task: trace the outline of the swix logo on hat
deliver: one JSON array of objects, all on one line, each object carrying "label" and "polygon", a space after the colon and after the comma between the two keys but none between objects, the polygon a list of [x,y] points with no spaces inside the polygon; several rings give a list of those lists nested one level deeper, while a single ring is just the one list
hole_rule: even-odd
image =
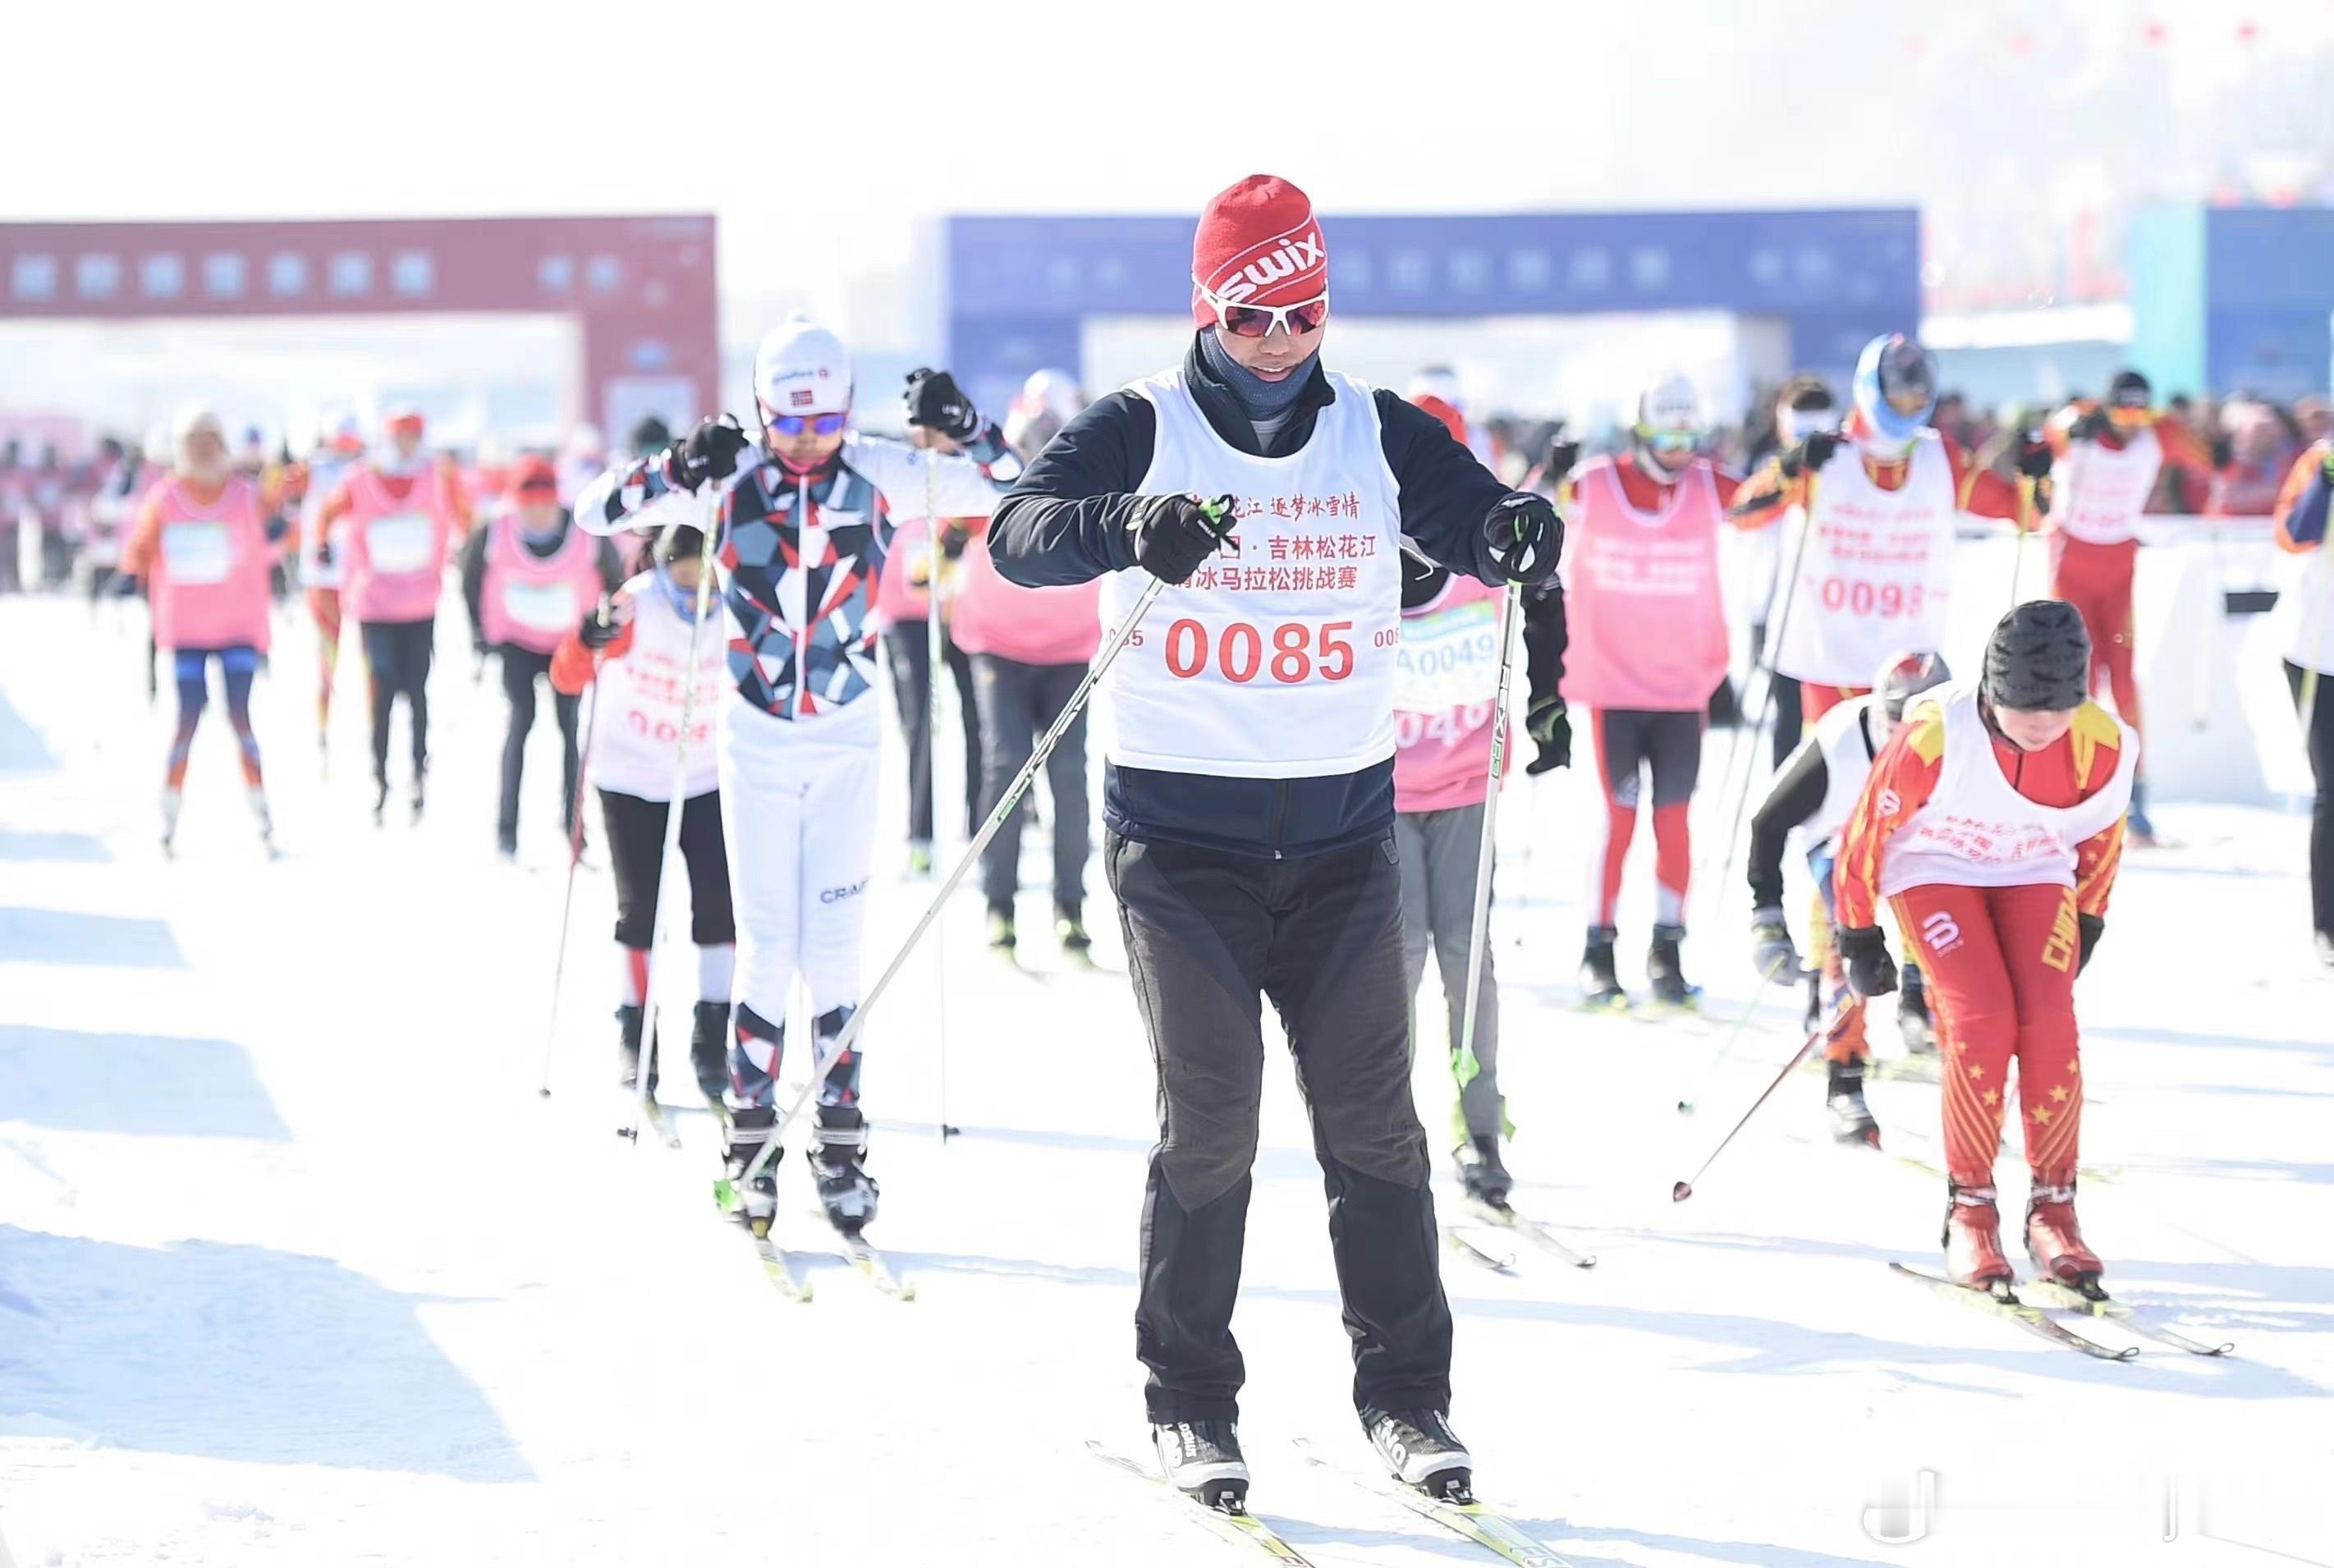
[{"label": "swix logo on hat", "polygon": [[1213,321],[1213,314],[1197,303],[1196,288],[1203,288],[1225,302],[1268,305],[1300,303],[1319,296],[1327,289],[1326,252],[1307,196],[1278,176],[1250,175],[1210,199],[1200,218],[1193,245],[1194,316],[1201,325]]}]

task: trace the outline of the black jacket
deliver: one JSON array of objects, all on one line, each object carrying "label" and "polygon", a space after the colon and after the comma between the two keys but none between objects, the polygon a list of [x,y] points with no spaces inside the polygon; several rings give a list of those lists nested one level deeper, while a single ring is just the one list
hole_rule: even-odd
[{"label": "black jacket", "polygon": [[[463,595],[471,625],[474,649],[486,650],[482,604],[485,572],[494,519],[482,517],[465,543],[459,559]],[[603,538],[597,542],[596,563],[603,581],[603,593],[612,593],[626,580],[620,558],[611,540]],[[547,559],[566,545],[569,529],[574,526],[570,512],[562,508],[559,533],[545,544],[521,542],[537,558]]]},{"label": "black jacket", "polygon": [[[1124,390],[1096,401],[1058,433],[997,507],[989,530],[992,560],[1001,576],[1026,587],[1071,584],[1136,566],[1125,524],[1156,446],[1156,412],[1145,398]],[[1353,774],[1287,779],[1230,778],[1109,765],[1105,774],[1104,817],[1109,828],[1128,837],[1282,858],[1320,853],[1388,834],[1394,815],[1392,758]],[[1398,486],[1401,532],[1408,547],[1430,560],[1492,583],[1504,582],[1490,558],[1484,522],[1508,491],[1436,418],[1387,391],[1374,392],[1385,461]],[[1254,456],[1282,457],[1301,449],[1336,391],[1316,359],[1292,416],[1266,450],[1231,390],[1208,370],[1195,339],[1183,364],[1186,381],[1212,429],[1230,446]]]}]

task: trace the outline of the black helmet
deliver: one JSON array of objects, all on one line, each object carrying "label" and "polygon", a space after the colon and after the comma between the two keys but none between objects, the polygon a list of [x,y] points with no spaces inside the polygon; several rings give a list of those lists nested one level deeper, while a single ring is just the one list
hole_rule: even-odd
[{"label": "black helmet", "polygon": [[668,425],[654,414],[643,418],[633,428],[629,437],[635,457],[650,457],[671,446],[673,438]]},{"label": "black helmet", "polygon": [[2088,698],[2091,640],[2078,611],[2062,600],[2040,600],[2020,604],[1997,623],[1987,646],[1982,694],[1996,708],[2018,711],[2071,710]]},{"label": "black helmet", "polygon": [[2117,372],[2110,382],[2106,401],[2107,407],[2145,409],[2150,407],[2152,399],[2152,389],[2146,377],[2136,370],[2124,369]]},{"label": "black helmet", "polygon": [[1905,653],[1893,656],[1881,669],[1875,688],[1889,720],[1900,720],[1911,697],[1951,680],[1951,671],[1940,653]]},{"label": "black helmet", "polygon": [[697,559],[704,550],[704,534],[698,526],[686,523],[673,523],[666,526],[658,536],[654,548],[654,558],[661,564],[670,565],[676,558]]}]

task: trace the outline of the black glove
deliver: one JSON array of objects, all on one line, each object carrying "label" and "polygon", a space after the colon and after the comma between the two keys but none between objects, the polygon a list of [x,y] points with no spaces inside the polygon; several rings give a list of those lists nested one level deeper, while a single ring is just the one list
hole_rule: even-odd
[{"label": "black glove", "polygon": [[948,371],[920,368],[908,375],[904,398],[907,424],[932,429],[958,443],[969,441],[979,432],[980,419],[969,397],[959,387]]},{"label": "black glove", "polygon": [[1493,563],[1507,581],[1535,587],[1555,577],[1564,537],[1563,523],[1550,502],[1543,496],[1519,492],[1509,494],[1491,509],[1484,523],[1485,537]]},{"label": "black glove", "polygon": [[2233,461],[2233,439],[2224,434],[2213,438],[2210,444],[2210,457],[2213,467],[2217,469],[2228,467]]},{"label": "black glove", "polygon": [[2038,480],[2048,477],[2051,471],[2055,458],[2051,448],[2047,441],[2029,436],[2022,438],[2017,459],[2017,470],[2023,477]]},{"label": "black glove", "polygon": [[940,530],[939,538],[941,554],[946,561],[954,562],[961,560],[969,540],[969,532],[960,520],[951,519],[944,522]]},{"label": "black glove", "polygon": [[1792,939],[1783,910],[1779,907],[1769,906],[1754,910],[1751,932],[1754,965],[1765,981],[1788,985],[1799,983],[1806,968]]},{"label": "black glove", "polygon": [[596,653],[614,640],[621,629],[610,612],[607,605],[603,603],[584,617],[577,630],[578,640],[586,649]]},{"label": "black glove", "polygon": [[140,579],[134,575],[119,572],[108,585],[108,594],[114,598],[129,599],[138,597],[142,590]]},{"label": "black glove", "polygon": [[1188,494],[1143,495],[1134,499],[1126,525],[1135,564],[1170,585],[1182,584],[1218,550],[1231,524],[1232,497],[1224,496],[1205,505]]},{"label": "black glove", "polygon": [[335,558],[333,544],[329,536],[319,541],[315,553],[314,560],[319,568],[330,568],[333,563]]},{"label": "black glove", "polygon": [[736,473],[739,457],[752,445],[749,438],[732,418],[704,418],[681,443],[670,449],[666,476],[674,487],[694,493],[709,481],[724,480]]},{"label": "black glove", "polygon": [[2098,943],[2104,930],[2105,922],[2102,917],[2085,913],[2078,914],[2079,947],[2078,971],[2078,976],[2090,961]]},{"label": "black glove", "polygon": [[2111,419],[2105,408],[2096,407],[2073,422],[2069,429],[2070,438],[2078,441],[2096,441],[2107,433],[2111,427]]},{"label": "black glove", "polygon": [[1888,994],[1897,989],[1898,978],[1896,967],[1887,949],[1884,935],[1877,926],[1837,930],[1834,938],[1845,967],[1849,987],[1857,996],[1867,998]]},{"label": "black glove", "polygon": [[1533,777],[1557,768],[1568,766],[1571,759],[1571,728],[1565,701],[1559,697],[1545,697],[1531,704],[1527,715],[1527,734],[1538,746],[1538,755],[1526,767],[1527,775]]},{"label": "black glove", "polygon": [[1815,431],[1779,454],[1779,467],[1786,478],[1797,478],[1805,474],[1819,471],[1828,463],[1844,440],[1837,432]]},{"label": "black glove", "polygon": [[1581,445],[1577,440],[1567,439],[1559,434],[1549,440],[1541,475],[1541,481],[1552,491],[1561,484],[1577,463]]}]

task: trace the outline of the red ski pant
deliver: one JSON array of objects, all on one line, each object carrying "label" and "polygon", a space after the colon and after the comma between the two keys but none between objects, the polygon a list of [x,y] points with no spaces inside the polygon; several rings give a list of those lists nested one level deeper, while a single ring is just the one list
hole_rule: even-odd
[{"label": "red ski pant", "polygon": [[307,592],[307,603],[318,630],[319,676],[317,715],[320,730],[329,724],[332,694],[342,621],[341,592],[336,588],[310,587]]},{"label": "red ski pant", "polygon": [[2036,1185],[2071,1185],[2076,1174],[2082,1093],[2072,990],[2080,950],[2074,890],[2053,883],[1988,888],[1931,883],[1908,890],[1892,900],[1905,940],[1917,946],[1940,1034],[1943,1141],[1949,1175],[1961,1187],[1990,1187],[2007,1102],[2009,1065],[2016,1059],[2025,1145]]},{"label": "red ski pant", "polygon": [[2052,593],[2078,607],[2094,644],[2089,680],[2095,696],[2103,684],[2111,690],[2117,713],[2137,731],[2142,726],[2135,666],[2133,593],[2138,540],[2106,544],[2086,543],[2058,532],[2051,536],[2054,565]]},{"label": "red ski pant", "polygon": [[1873,688],[1868,686],[1857,687],[1825,685],[1803,682],[1800,686],[1801,709],[1804,722],[1811,726],[1831,709],[1846,702],[1869,694]]}]

